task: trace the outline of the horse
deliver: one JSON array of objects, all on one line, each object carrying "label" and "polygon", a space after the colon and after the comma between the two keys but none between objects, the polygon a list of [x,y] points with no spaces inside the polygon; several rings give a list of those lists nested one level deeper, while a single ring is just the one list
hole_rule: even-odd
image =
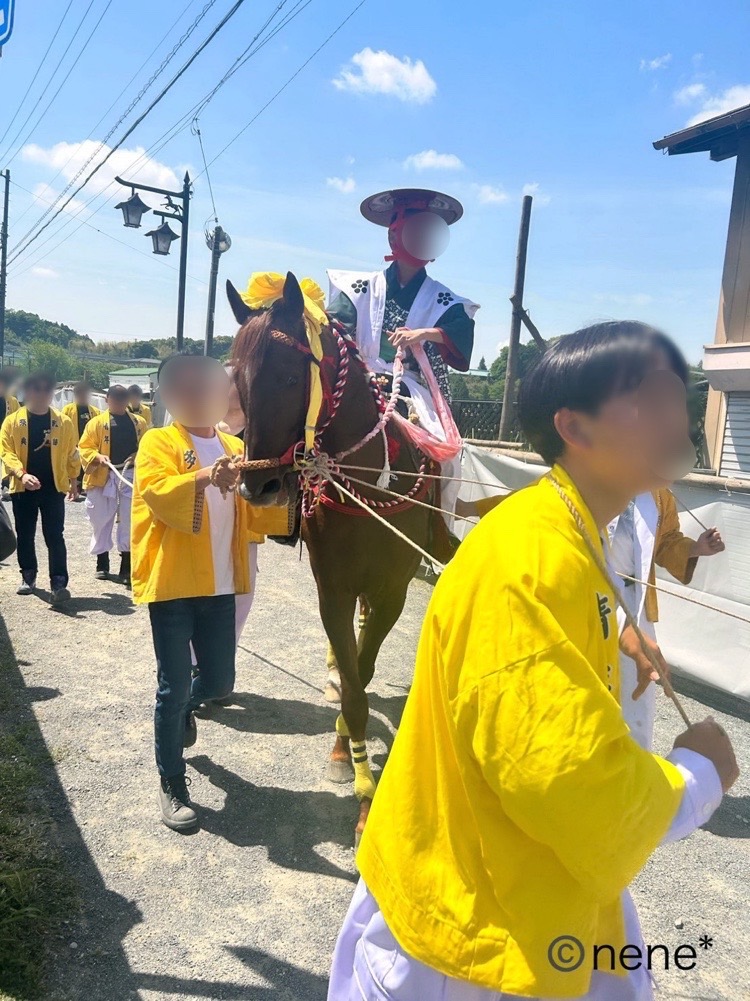
[{"label": "horse", "polygon": [[[316,426],[316,452],[348,462],[368,470],[351,474],[370,485],[356,488],[342,471],[338,479],[370,506],[391,525],[425,551],[437,535],[432,520],[441,516],[419,504],[436,500],[436,467],[416,450],[396,422],[388,422],[385,433],[371,434],[383,415],[384,401],[376,382],[359,355],[355,342],[331,321],[321,331],[322,358],[318,362],[311,353],[304,318],[304,297],[296,277],[289,271],[283,284],[283,296],[264,310],[250,310],[230,281],[226,282],[229,302],[240,328],[233,347],[233,364],[241,405],[246,416],[245,453],[239,493],[254,505],[294,504],[300,487],[299,457],[303,448],[313,366],[319,364],[325,402]],[[403,611],[409,583],[420,565],[420,552],[349,498],[339,496],[331,483],[319,482],[303,495],[301,535],[307,548],[318,594],[321,619],[339,668],[341,683],[341,712],[336,723],[336,739],[327,770],[330,781],[353,781],[360,808],[354,839],[361,837],[376,787],[367,756],[366,736],[369,710],[366,689],[372,679],[379,648]],[[394,481],[388,488],[406,496],[395,499],[377,489],[376,482],[384,468],[387,448]],[[357,599],[367,604],[367,614],[357,639],[353,625]]]}]

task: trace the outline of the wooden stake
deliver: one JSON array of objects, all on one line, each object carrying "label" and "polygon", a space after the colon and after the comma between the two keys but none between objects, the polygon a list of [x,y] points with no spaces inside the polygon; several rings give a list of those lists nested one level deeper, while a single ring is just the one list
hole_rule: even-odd
[{"label": "wooden stake", "polygon": [[[504,392],[499,433],[499,440],[508,440],[513,422],[520,338],[522,319],[520,311],[514,303],[512,316]],[[516,303],[523,303],[526,263],[532,201],[532,196],[525,195],[523,201],[517,251],[515,279],[513,297]]]}]

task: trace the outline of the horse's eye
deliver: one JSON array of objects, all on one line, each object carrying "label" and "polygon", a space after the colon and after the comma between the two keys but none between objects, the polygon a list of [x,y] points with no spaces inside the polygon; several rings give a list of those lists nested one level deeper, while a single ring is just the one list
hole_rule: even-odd
[{"label": "horse's eye", "polygon": [[297,385],[298,381],[297,377],[293,376],[290,376],[287,381],[287,385],[291,387]]}]

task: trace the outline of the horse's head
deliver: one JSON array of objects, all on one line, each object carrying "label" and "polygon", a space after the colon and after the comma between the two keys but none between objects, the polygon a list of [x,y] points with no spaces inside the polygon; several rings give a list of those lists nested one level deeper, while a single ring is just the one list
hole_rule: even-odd
[{"label": "horse's head", "polygon": [[233,355],[233,365],[241,404],[246,418],[245,457],[250,460],[282,459],[282,464],[243,471],[240,493],[247,500],[258,506],[285,504],[296,490],[290,449],[303,439],[308,397],[310,359],[304,320],[304,298],[299,284],[293,273],[287,273],[282,296],[269,309],[253,310],[248,307],[232,284],[227,280],[227,295],[235,317],[241,328],[235,340]]}]

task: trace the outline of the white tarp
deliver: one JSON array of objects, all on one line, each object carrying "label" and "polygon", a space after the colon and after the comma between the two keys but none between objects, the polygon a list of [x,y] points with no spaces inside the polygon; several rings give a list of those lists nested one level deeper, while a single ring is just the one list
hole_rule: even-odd
[{"label": "white tarp", "polygon": [[[718,527],[726,543],[726,552],[713,557],[700,559],[690,588],[680,585],[663,570],[657,567],[657,584],[669,590],[670,594],[658,593],[660,620],[657,626],[658,641],[668,661],[676,671],[750,701],[750,493],[729,491],[721,486],[698,484],[687,480],[675,485],[676,498],[707,527]],[[547,467],[466,444],[462,459],[462,474],[465,479],[481,481],[481,485],[463,484],[461,498],[471,500],[499,493],[505,488],[517,489],[539,478]],[[696,539],[703,530],[692,515],[680,509],[681,526],[684,533]],[[465,523],[457,522],[457,534],[462,535],[471,527]],[[685,596],[710,605],[710,609],[687,602]],[[722,612],[730,613],[748,621],[739,621]]]}]

